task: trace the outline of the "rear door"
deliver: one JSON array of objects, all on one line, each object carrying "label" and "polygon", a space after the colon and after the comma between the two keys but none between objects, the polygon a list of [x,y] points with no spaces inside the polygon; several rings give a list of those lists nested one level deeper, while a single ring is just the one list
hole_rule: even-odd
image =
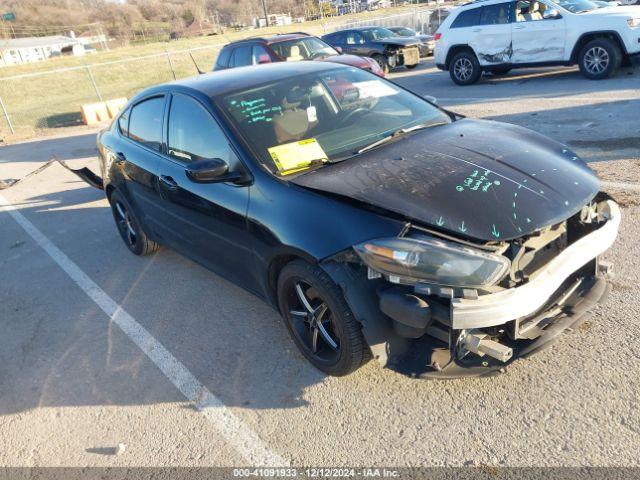
[{"label": "rear door", "polygon": [[524,64],[563,61],[565,57],[565,19],[561,17],[544,19],[544,12],[553,8],[557,10],[557,7],[551,7],[544,2],[533,0],[519,0],[513,4],[515,11],[515,21],[512,25],[513,31],[512,35],[514,55],[514,63]]},{"label": "rear door", "polygon": [[513,51],[512,45],[511,14],[512,3],[508,2],[493,5],[483,6],[480,11],[477,25],[470,28],[469,44],[475,51],[481,65],[486,66],[505,64],[511,63]]},{"label": "rear door", "polygon": [[162,141],[162,130],[165,101],[164,95],[150,97],[137,102],[119,117],[118,128],[122,140],[114,147],[114,151],[109,151],[107,160],[112,168],[117,169],[120,173],[119,177],[124,179],[124,185],[116,185],[125,196],[136,212],[137,216],[149,232],[155,233],[153,218],[155,214],[154,209],[157,202],[157,191],[155,174],[163,146]]},{"label": "rear door", "polygon": [[365,41],[364,37],[362,33],[357,31],[350,31],[346,33],[345,40],[345,46],[342,50],[346,53],[363,56],[369,53],[369,48]]},{"label": "rear door", "polygon": [[250,289],[255,289],[252,246],[246,227],[246,215],[249,197],[249,187],[228,183],[195,183],[186,176],[186,168],[190,162],[203,159],[219,158],[228,163],[230,173],[243,168],[233,149],[213,116],[199,101],[190,96],[175,93],[170,100],[166,132],[167,153],[158,164],[157,174],[162,212],[161,230],[165,241],[177,250],[231,280]]}]

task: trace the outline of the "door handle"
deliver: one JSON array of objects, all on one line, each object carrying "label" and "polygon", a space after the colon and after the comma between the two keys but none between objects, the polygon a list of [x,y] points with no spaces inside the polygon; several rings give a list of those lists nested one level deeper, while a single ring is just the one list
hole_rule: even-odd
[{"label": "door handle", "polygon": [[524,25],[520,25],[518,26],[514,26],[514,29],[516,29],[520,30],[525,28],[525,26]]},{"label": "door handle", "polygon": [[483,30],[480,28],[475,28],[477,29],[473,29],[472,32],[477,33],[477,32],[481,32]]},{"label": "door handle", "polygon": [[174,181],[172,177],[164,175],[160,175],[159,178],[160,183],[167,189],[170,190],[177,190],[178,188],[178,184]]}]

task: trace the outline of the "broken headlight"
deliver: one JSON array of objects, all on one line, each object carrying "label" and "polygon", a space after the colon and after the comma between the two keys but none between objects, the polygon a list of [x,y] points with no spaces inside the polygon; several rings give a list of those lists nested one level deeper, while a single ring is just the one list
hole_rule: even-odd
[{"label": "broken headlight", "polygon": [[507,257],[424,236],[419,237],[391,238],[372,240],[354,246],[355,250],[366,265],[375,271],[384,275],[394,282],[415,283],[421,281],[446,286],[477,288],[487,287],[496,284],[508,272],[510,264]]}]

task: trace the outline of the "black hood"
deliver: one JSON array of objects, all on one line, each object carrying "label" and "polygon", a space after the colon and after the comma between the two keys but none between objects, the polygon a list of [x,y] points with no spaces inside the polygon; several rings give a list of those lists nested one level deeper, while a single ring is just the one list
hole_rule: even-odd
[{"label": "black hood", "polygon": [[576,213],[595,196],[599,189],[599,180],[591,170],[567,147],[528,129],[504,123],[476,120],[463,120],[425,129],[339,163],[329,165],[291,179],[297,185],[354,199],[392,212],[410,220],[461,236],[484,241],[515,239],[564,220]]}]

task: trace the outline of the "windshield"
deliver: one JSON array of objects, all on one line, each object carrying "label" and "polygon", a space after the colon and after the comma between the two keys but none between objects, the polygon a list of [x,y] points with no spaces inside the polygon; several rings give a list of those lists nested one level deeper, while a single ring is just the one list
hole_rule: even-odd
[{"label": "windshield", "polygon": [[594,2],[589,0],[554,0],[553,4],[554,3],[567,10],[572,13],[582,13],[586,12],[600,8],[600,6]]},{"label": "windshield", "polygon": [[421,125],[427,126],[451,122],[448,115],[419,97],[404,90],[385,80],[356,68],[340,68],[297,76],[245,90],[239,91],[214,99],[245,140],[259,157],[272,171],[286,174],[285,170],[291,170],[283,163],[295,160],[305,167],[315,163],[339,161],[355,155],[361,149],[399,130]]},{"label": "windshield", "polygon": [[397,36],[393,32],[385,28],[373,28],[365,30],[361,32],[364,37],[366,41],[373,41],[392,37]]},{"label": "windshield", "polygon": [[269,46],[280,56],[288,61],[303,60],[308,60],[331,55],[336,55],[339,53],[333,48],[319,39],[314,37],[309,37],[274,43]]},{"label": "windshield", "polygon": [[406,37],[412,37],[417,35],[416,32],[408,28],[404,27],[400,28],[398,28],[394,30],[394,31],[397,36]]}]

